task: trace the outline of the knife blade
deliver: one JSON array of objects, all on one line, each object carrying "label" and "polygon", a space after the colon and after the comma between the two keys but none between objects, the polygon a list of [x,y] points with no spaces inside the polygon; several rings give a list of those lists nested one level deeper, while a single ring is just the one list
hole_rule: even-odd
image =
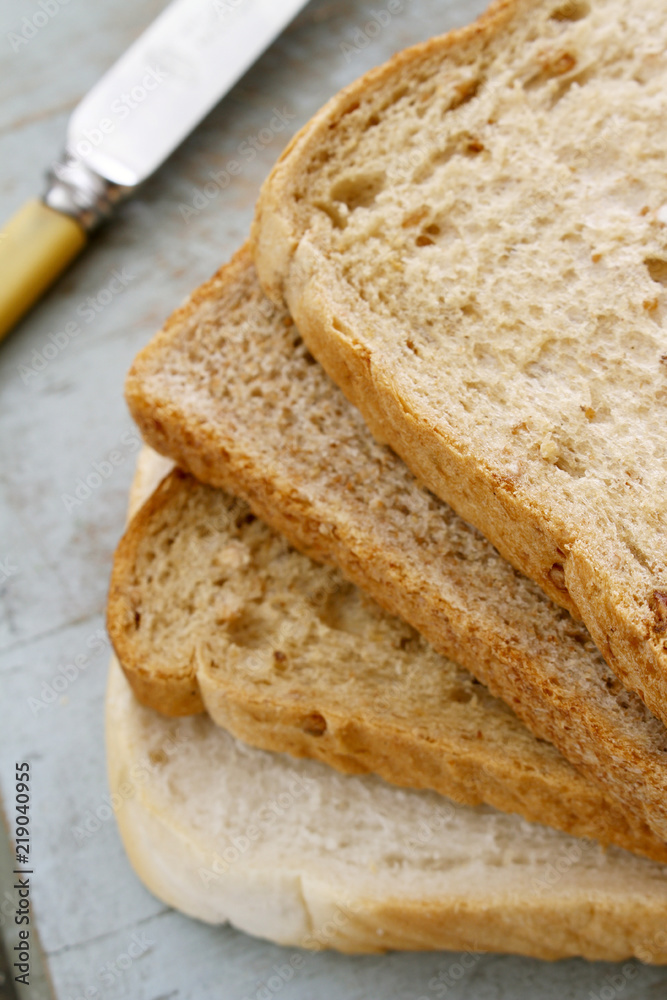
[{"label": "knife blade", "polygon": [[117,202],[127,197],[162,164],[304,6],[308,0],[173,0],[83,98],[69,119],[64,156],[51,168],[47,190],[42,199],[28,202],[4,228],[0,242],[0,338],[9,331],[86,244],[88,234],[111,215]]}]

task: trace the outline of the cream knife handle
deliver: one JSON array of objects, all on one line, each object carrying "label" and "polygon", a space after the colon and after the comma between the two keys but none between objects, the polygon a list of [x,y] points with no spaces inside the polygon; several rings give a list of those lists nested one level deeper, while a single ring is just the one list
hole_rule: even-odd
[{"label": "cream knife handle", "polygon": [[0,232],[0,340],[4,337],[85,246],[87,239],[86,231],[76,219],[53,209],[36,199],[28,202],[14,215]]}]

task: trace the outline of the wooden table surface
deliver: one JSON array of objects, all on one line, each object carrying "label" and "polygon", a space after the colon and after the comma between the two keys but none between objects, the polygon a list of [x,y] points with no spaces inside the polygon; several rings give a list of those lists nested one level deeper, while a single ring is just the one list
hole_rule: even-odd
[{"label": "wooden table surface", "polygon": [[[485,0],[402,0],[399,12],[385,0],[372,4],[341,0],[315,0],[137,197],[125,204],[61,281],[0,348],[0,463],[3,504],[0,555],[2,718],[0,738],[0,786],[6,819],[13,815],[14,761],[27,759],[32,763],[33,919],[43,954],[43,978],[35,955],[34,985],[19,996],[151,1000],[237,1000],[255,996],[283,958],[281,949],[228,928],[210,928],[170,910],[144,890],[128,865],[112,817],[83,839],[75,833],[107,796],[103,738],[103,702],[109,650],[103,616],[111,557],[122,526],[138,440],[123,402],[123,379],[133,357],[183,297],[228,258],[246,236],[259,186],[288,137],[338,88],[401,47],[473,18]],[[41,192],[43,171],[62,148],[68,115],[84,93],[165,4],[159,0],[4,0],[0,15],[0,218],[6,218],[26,199]],[[475,1000],[608,997],[616,966],[573,961],[554,963],[487,955],[459,980],[453,954],[398,954],[369,958],[311,954],[297,976],[280,991],[281,998],[449,998]],[[276,108],[287,122],[287,130],[256,141],[257,154],[225,190],[201,195],[211,172],[225,167],[243,141],[266,134]],[[619,995],[625,1000],[667,997],[667,973],[641,966]],[[5,857],[0,920],[12,950],[12,892]],[[76,486],[98,468],[100,485],[77,498]],[[112,296],[105,292],[115,272],[123,274],[123,288]],[[110,473],[105,461],[114,450],[122,456]],[[57,336],[74,322],[77,336]]]}]

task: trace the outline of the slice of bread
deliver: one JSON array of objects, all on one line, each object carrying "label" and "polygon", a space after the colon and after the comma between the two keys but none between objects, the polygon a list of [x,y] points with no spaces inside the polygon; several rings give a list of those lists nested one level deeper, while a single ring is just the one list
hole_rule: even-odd
[{"label": "slice of bread", "polygon": [[245,742],[264,749],[317,758],[347,773],[373,772],[400,786],[432,789],[465,804],[485,803],[565,831],[616,844],[667,863],[667,845],[649,832],[635,808],[628,809],[576,771],[551,744],[534,738],[508,707],[463,669],[436,653],[412,628],[381,609],[339,573],[311,561],[251,514],[248,505],[177,470],[165,479],[133,519],[116,553],[109,603],[109,634],[126,675],[140,702],[167,714],[182,715],[206,709],[214,721]]},{"label": "slice of bread", "polygon": [[667,908],[667,868],[616,848],[607,849],[490,808],[457,805],[433,793],[397,789],[372,776],[344,776],[316,761],[302,761],[244,746],[204,715],[170,720],[139,704],[115,662],[109,675],[106,722],[109,778],[120,832],[131,863],[146,886],[166,903],[208,923],[230,923],[247,932],[286,945],[372,953],[394,948],[511,952],[549,959],[577,955],[611,961],[636,956],[646,963],[667,964],[664,915]]},{"label": "slice of bread", "polygon": [[[416,482],[404,464],[388,449],[374,442],[362,419],[306,351],[287,313],[274,309],[262,294],[246,250],[193,295],[138,357],[127,381],[127,398],[146,440],[199,478],[243,496],[262,519],[315,559],[338,565],[346,576],[423,634],[439,652],[462,664],[508,704],[537,735],[556,745],[566,757],[647,822],[662,840],[667,840],[667,731],[636,696],[625,691],[605,664],[585,630],[501,558],[487,540]],[[146,680],[153,690],[160,680],[153,672]]]},{"label": "slice of bread", "polygon": [[309,348],[361,411],[377,439],[390,443],[420,479],[485,534],[510,561],[584,622],[618,678],[667,721],[667,175],[663,129],[667,110],[667,18],[653,0],[500,0],[476,24],[403,52],[335,97],[292,142],[263,189],[254,226],[255,258],[263,286],[276,303],[286,302]]},{"label": "slice of bread", "polygon": [[[116,662],[112,660],[107,691],[106,730],[109,779],[120,832],[131,863],[148,888],[168,904],[210,923],[226,923],[285,945],[372,953],[392,948],[514,952],[549,959],[580,955],[596,960],[621,960],[633,955],[648,963],[667,964],[664,914],[667,907],[667,868],[613,847],[609,850],[484,806],[460,806],[432,793],[394,789],[375,776],[344,776],[316,761],[297,761],[240,744],[204,715],[170,720],[137,703]],[[146,450],[141,454],[130,506],[133,512],[165,473],[164,461]]]},{"label": "slice of bread", "polygon": [[[483,806],[473,808],[454,804],[432,793],[398,790],[371,776],[343,776],[315,761],[298,761],[244,746],[204,715],[170,720],[138,704],[115,661],[111,663],[105,717],[109,776],[120,832],[132,865],[149,889],[169,904],[210,923],[230,922],[247,932],[288,945],[368,953],[393,948],[440,948],[516,952],[548,959],[580,954],[592,959],[620,960],[633,955],[645,962],[667,964],[664,912],[667,906],[667,868],[615,848],[608,850]],[[146,450],[140,455],[131,504],[134,511],[165,472],[164,462]]]}]

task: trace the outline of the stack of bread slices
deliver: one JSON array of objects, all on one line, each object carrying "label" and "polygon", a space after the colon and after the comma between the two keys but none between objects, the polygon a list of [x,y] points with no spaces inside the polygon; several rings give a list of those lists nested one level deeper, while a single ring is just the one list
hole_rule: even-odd
[{"label": "stack of bread slices", "polygon": [[474,25],[403,52],[333,98],[294,139],[261,190],[250,242],[182,307],[138,356],[127,380],[127,401],[148,445],[139,462],[128,528],[117,549],[107,619],[117,659],[110,676],[107,725],[111,782],[124,801],[118,815],[128,854],[153,892],[193,916],[234,925],[280,943],[355,951],[445,948],[667,963],[667,179],[663,125],[667,109],[667,20],[650,0],[500,0]]}]

